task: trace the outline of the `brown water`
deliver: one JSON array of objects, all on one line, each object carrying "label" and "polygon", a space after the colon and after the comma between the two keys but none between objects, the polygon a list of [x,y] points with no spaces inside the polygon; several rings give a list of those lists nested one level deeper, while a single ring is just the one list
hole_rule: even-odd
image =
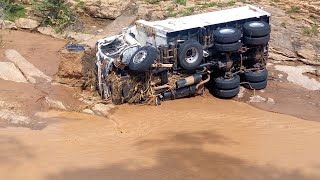
[{"label": "brown water", "polygon": [[288,116],[262,111],[243,103],[206,97],[198,97],[162,103],[160,107],[146,106],[135,106],[123,105],[116,110],[110,119],[100,118],[83,114],[56,112],[41,113],[37,115],[45,120],[55,122],[40,130],[34,130],[13,127],[0,129],[0,179],[60,180],[103,179],[184,179],[279,179],[320,179],[320,159],[318,155],[320,148],[320,123],[315,121],[308,121]]}]

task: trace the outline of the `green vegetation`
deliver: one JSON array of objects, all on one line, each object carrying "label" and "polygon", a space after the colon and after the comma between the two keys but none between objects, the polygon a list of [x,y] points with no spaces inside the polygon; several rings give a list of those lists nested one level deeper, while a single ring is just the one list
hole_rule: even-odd
[{"label": "green vegetation", "polygon": [[[200,2],[196,3],[196,5],[191,7],[187,7],[183,10],[177,11],[175,11],[174,7],[170,7],[166,9],[166,17],[186,16],[192,15],[198,8],[203,9],[211,7],[223,7],[234,6],[236,2],[237,1],[229,1],[225,2]],[[173,2],[177,4],[184,5],[186,5],[186,0],[174,0]],[[243,0],[244,2],[246,1],[244,0]]]},{"label": "green vegetation", "polygon": [[0,47],[1,47],[5,46],[3,44],[3,35],[4,34],[0,33]]},{"label": "green vegetation", "polygon": [[85,6],[85,2],[82,0],[76,0],[74,1],[78,3],[77,4],[75,8],[75,9],[79,8],[83,8]]},{"label": "green vegetation", "polygon": [[174,3],[177,4],[186,6],[187,2],[187,0],[174,0]]},{"label": "green vegetation", "polygon": [[181,16],[189,16],[193,14],[194,12],[194,7],[189,7],[184,10],[185,11],[180,12]]},{"label": "green vegetation", "polygon": [[[237,1],[229,1],[227,2],[211,2],[197,3],[197,7],[198,6],[203,9],[211,7],[225,7],[234,6],[236,2]],[[241,1],[245,2],[247,1],[243,0]]]},{"label": "green vegetation", "polygon": [[[71,7],[70,7],[65,4],[65,0],[35,0],[34,6],[35,14],[43,18],[42,23],[45,26],[50,26],[54,28],[57,32],[60,32],[70,24],[74,21],[74,15],[73,15]],[[82,1],[78,1],[79,4]]]},{"label": "green vegetation", "polygon": [[279,3],[281,1],[279,0],[269,0],[271,6],[276,6],[276,3]]},{"label": "green vegetation", "polygon": [[236,2],[234,1],[230,1],[226,2],[218,2],[217,5],[219,7],[225,7],[234,6]]},{"label": "green vegetation", "polygon": [[168,7],[166,11],[167,11],[165,16],[168,17],[175,17],[179,14],[175,12],[174,13],[175,9],[172,7]]},{"label": "green vegetation", "polygon": [[300,7],[296,6],[291,6],[286,12],[286,13],[291,14],[300,12]]},{"label": "green vegetation", "polygon": [[206,8],[217,6],[217,2],[207,2],[203,3],[197,3],[197,5],[201,8],[205,9]]},{"label": "green vegetation", "polygon": [[309,27],[304,27],[303,30],[303,34],[309,36],[315,36],[319,34],[319,26],[317,25],[313,25]]},{"label": "green vegetation", "polygon": [[161,1],[159,0],[146,0],[144,1],[150,4],[157,4]]},{"label": "green vegetation", "polygon": [[166,12],[167,10],[167,12],[165,16],[168,17],[184,16],[188,16],[193,14],[195,9],[195,7],[188,7],[183,10],[182,10],[175,12],[175,9],[172,7],[168,7],[170,8],[167,8]]},{"label": "green vegetation", "polygon": [[8,20],[13,21],[18,18],[25,17],[26,15],[26,10],[24,6],[18,3],[17,3],[13,0],[2,0],[2,2],[0,2],[0,4],[3,8],[4,12],[4,19]]}]

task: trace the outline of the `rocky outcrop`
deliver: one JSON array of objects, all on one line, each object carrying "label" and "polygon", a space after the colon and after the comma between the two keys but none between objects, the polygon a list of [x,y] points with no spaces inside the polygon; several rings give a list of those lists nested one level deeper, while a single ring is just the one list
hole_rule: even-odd
[{"label": "rocky outcrop", "polygon": [[17,29],[17,26],[15,25],[16,24],[10,21],[0,19],[0,29]]},{"label": "rocky outcrop", "polygon": [[25,18],[20,18],[16,20],[15,23],[18,28],[27,29],[34,29],[38,27],[40,23],[34,20]]},{"label": "rocky outcrop", "polygon": [[124,0],[88,0],[85,2],[85,6],[84,8],[85,12],[92,16],[93,17],[111,19],[115,19],[121,15],[129,6],[130,5],[130,1]]},{"label": "rocky outcrop", "polygon": [[36,29],[38,30],[37,31],[42,34],[50,36],[56,38],[61,39],[65,39],[74,40],[76,42],[81,42],[86,41],[94,37],[94,35],[82,33],[71,31],[65,31],[62,33],[57,33],[53,28],[49,27],[40,27]]},{"label": "rocky outcrop", "polygon": [[271,23],[272,30],[269,51],[269,56],[271,60],[278,61],[300,61],[306,64],[315,65],[320,65],[319,59],[320,55],[320,46],[319,35],[315,35],[311,36],[303,33],[303,29],[310,26],[315,24],[315,21],[308,19],[308,17],[297,14],[294,15],[295,19],[291,18],[294,16],[289,16],[286,12],[278,8],[269,6],[264,9],[272,14],[272,18]]},{"label": "rocky outcrop", "polygon": [[26,79],[21,72],[14,64],[15,63],[9,62],[0,62],[0,79],[11,81],[19,83],[27,83],[27,81]]}]

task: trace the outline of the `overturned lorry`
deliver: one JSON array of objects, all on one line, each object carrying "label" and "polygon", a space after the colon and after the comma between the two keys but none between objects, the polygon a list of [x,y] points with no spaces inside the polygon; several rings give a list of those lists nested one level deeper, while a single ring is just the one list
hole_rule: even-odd
[{"label": "overturned lorry", "polygon": [[248,5],[241,7],[177,18],[151,22],[139,20],[131,27],[125,28],[121,34],[99,40],[96,45],[97,89],[103,99],[111,99],[114,104],[129,103],[153,103],[158,104],[163,100],[169,100],[202,94],[207,87],[215,96],[222,98],[233,98],[239,93],[240,84],[251,89],[262,89],[266,87],[268,74],[266,67],[266,62],[268,58],[268,43],[270,39],[270,14],[254,6]]}]

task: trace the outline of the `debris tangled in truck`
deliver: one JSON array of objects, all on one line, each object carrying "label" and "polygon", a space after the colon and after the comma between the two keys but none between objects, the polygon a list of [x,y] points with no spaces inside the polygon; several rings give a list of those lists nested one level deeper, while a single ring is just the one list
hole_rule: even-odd
[{"label": "debris tangled in truck", "polygon": [[262,89],[266,87],[268,74],[266,67],[266,62],[268,58],[268,43],[270,39],[270,14],[256,7],[249,5],[248,6],[178,18],[152,22],[141,20],[137,21],[132,27],[125,28],[121,34],[105,38],[98,41],[96,51],[97,87],[102,99],[111,99],[114,104],[135,103],[160,104],[161,101],[174,99],[202,94],[205,87],[210,88],[215,96],[222,98],[231,98],[239,94],[240,84],[251,89]]}]

